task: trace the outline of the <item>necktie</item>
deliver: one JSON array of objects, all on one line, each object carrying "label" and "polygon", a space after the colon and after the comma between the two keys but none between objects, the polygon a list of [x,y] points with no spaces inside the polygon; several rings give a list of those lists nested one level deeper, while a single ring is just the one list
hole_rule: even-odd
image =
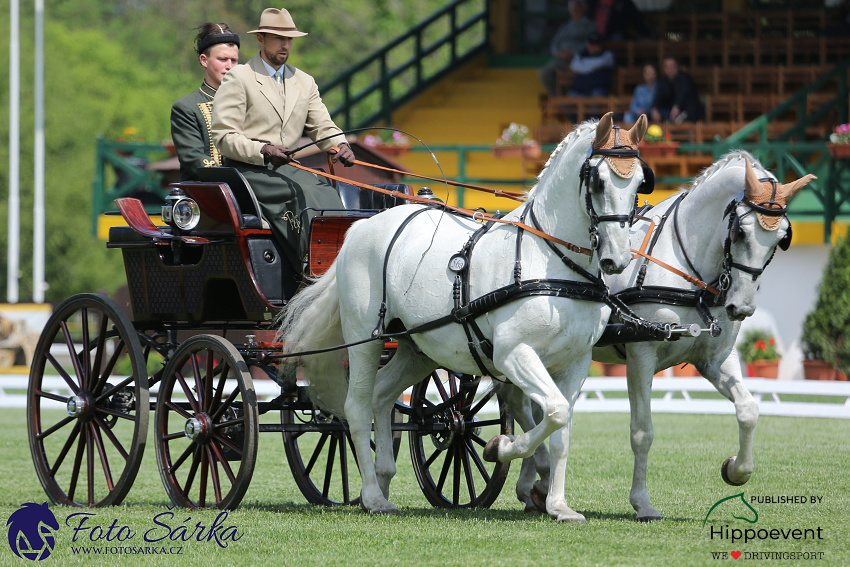
[{"label": "necktie", "polygon": [[280,70],[277,70],[273,76],[274,79],[278,85],[282,85],[282,76]]}]

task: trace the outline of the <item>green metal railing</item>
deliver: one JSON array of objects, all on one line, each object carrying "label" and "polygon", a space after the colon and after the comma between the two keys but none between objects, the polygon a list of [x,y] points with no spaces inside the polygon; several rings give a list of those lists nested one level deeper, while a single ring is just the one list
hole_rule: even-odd
[{"label": "green metal railing", "polygon": [[336,123],[345,130],[373,125],[379,122],[390,125],[393,111],[410,100],[424,89],[444,77],[445,73],[459,67],[486,50],[488,42],[488,0],[456,0],[319,89]]},{"label": "green metal railing", "polygon": [[98,217],[106,211],[115,210],[114,200],[140,190],[164,198],[169,193],[161,184],[161,175],[157,172],[148,170],[143,166],[166,156],[167,152],[162,144],[118,142],[109,141],[99,137],[96,142],[95,174],[92,186],[92,234],[97,235]]}]

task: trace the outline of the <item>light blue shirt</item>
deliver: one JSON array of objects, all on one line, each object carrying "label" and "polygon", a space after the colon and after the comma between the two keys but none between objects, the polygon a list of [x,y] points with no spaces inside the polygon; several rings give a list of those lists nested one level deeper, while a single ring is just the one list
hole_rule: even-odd
[{"label": "light blue shirt", "polygon": [[[261,57],[261,60],[266,69],[269,74],[270,77],[274,77],[274,75],[279,71],[275,69]],[[283,72],[281,69],[281,74],[283,77]],[[283,66],[280,68],[283,69]]]}]

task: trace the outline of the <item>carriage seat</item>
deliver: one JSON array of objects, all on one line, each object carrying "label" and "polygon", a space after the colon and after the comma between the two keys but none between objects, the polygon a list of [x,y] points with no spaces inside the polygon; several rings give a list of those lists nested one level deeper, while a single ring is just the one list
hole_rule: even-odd
[{"label": "carriage seat", "polygon": [[[408,202],[401,198],[388,195],[342,182],[337,182],[337,190],[346,210],[362,210],[379,211]],[[409,186],[405,184],[375,184],[372,186],[409,195],[412,192]]]},{"label": "carriage seat", "polygon": [[237,204],[242,220],[242,228],[249,229],[270,229],[269,224],[262,216],[257,198],[246,179],[237,169],[230,167],[197,168],[199,181],[206,182],[225,183],[229,186]]}]

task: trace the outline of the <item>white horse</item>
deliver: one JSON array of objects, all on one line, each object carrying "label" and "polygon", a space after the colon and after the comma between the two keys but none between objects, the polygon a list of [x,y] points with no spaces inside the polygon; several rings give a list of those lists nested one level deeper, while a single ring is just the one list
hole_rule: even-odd
[{"label": "white horse", "polygon": [[[646,246],[653,257],[721,291],[720,297],[701,290],[673,272],[639,256],[623,273],[605,278],[611,292],[624,300],[643,318],[662,323],[692,323],[702,318],[706,325],[712,322],[722,332],[715,337],[705,332],[698,337],[666,342],[649,341],[593,348],[593,360],[627,364],[627,378],[631,411],[631,443],[635,459],[630,501],[641,521],[660,520],[661,516],[650,502],[646,487],[647,459],[653,436],[650,408],[652,377],[657,372],[677,364],[690,363],[724,396],[734,403],[739,427],[739,449],[737,455],[726,459],[721,468],[723,480],[735,486],[747,483],[753,471],[752,442],[759,406],[742,382],[738,355],[734,347],[742,319],[752,314],[760,276],[778,246],[784,249],[790,244],[791,226],[785,214],[788,201],[815,177],[810,175],[783,186],[746,151],[731,152],[704,171],[691,187],[665,200],[642,215],[651,218],[636,223],[632,230],[632,246]],[[549,462],[544,450],[538,450],[534,459],[526,459],[517,486],[517,496],[531,512],[544,496]],[[507,388],[502,389],[516,418],[534,425],[528,404]],[[694,307],[699,298],[706,308]],[[543,479],[535,483],[536,473]]]},{"label": "white horse", "polygon": [[[628,223],[644,173],[634,151],[646,130],[645,115],[627,132],[613,128],[610,113],[597,123],[585,122],[568,135],[554,151],[524,204],[505,217],[505,221],[525,223],[570,244],[598,240],[599,250],[586,256],[510,224],[494,223],[484,232],[485,224],[417,205],[398,206],[351,226],[336,261],[325,275],[290,301],[280,330],[289,351],[303,351],[365,340],[384,327],[411,329],[458,314],[455,293],[477,299],[498,289],[526,290],[507,302],[491,302],[467,319],[478,325],[475,333],[453,320],[401,339],[393,360],[378,371],[383,343],[373,341],[348,347],[349,380],[347,390],[341,352],[303,359],[314,400],[347,419],[362,478],[361,506],[371,513],[397,513],[397,508],[387,500],[390,481],[395,472],[390,419],[392,404],[402,392],[440,366],[465,373],[505,376],[542,409],[542,423],[518,437],[494,437],[485,451],[485,459],[504,462],[529,456],[549,436],[555,463],[546,509],[558,521],[585,521],[564,500],[564,486],[572,409],[590,365],[590,351],[609,321],[610,309],[598,296],[593,300],[577,300],[576,288],[601,290],[591,282],[599,268],[608,273],[621,272],[630,262]],[[376,463],[369,458],[373,414],[375,419]],[[542,289],[556,287],[567,281],[560,298]],[[469,274],[466,283],[461,285],[459,272]],[[580,170],[587,174],[580,183]]]}]

